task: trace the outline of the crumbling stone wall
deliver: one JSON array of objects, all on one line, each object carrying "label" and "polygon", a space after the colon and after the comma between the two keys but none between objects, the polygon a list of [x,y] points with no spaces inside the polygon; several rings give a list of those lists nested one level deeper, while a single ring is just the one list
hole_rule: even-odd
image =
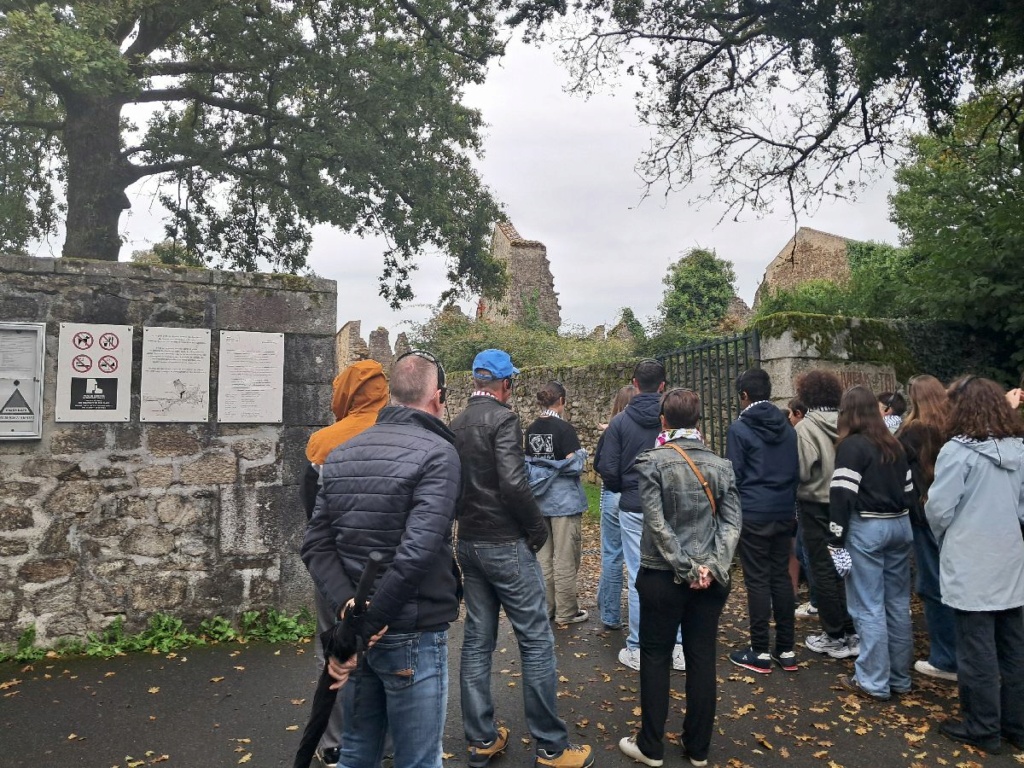
[{"label": "crumbling stone wall", "polygon": [[370,354],[368,346],[360,335],[361,321],[347,321],[337,332],[335,337],[336,359],[339,371],[358,361],[368,359]]},{"label": "crumbling stone wall", "polygon": [[[84,636],[122,615],[129,629],[140,629],[153,612],[167,612],[189,620],[271,607],[291,611],[311,602],[311,582],[297,554],[305,524],[297,486],[309,433],[330,421],[330,384],[335,372],[336,284],[327,280],[144,265],[0,256],[0,320],[47,323],[42,440],[0,441],[0,642],[10,643],[33,622],[42,641]],[[139,423],[139,395],[144,325],[212,328],[211,393],[214,420],[220,329],[285,333],[284,411],[281,425]],[[129,423],[55,423],[54,409],[59,322],[105,323],[134,325],[132,408]]]},{"label": "crumbling stone wall", "polygon": [[505,263],[508,277],[508,284],[502,296],[496,300],[482,299],[482,310],[479,314],[485,319],[506,324],[522,324],[534,321],[555,329],[561,325],[560,309],[545,245],[541,242],[524,239],[510,222],[501,222],[495,226],[491,247],[492,255]]},{"label": "crumbling stone wall", "polygon": [[849,263],[846,255],[849,239],[801,226],[775,258],[769,264],[755,295],[754,308],[758,306],[761,297],[767,291],[781,289],[791,289],[800,284],[812,280],[829,280],[840,284],[849,277]]}]

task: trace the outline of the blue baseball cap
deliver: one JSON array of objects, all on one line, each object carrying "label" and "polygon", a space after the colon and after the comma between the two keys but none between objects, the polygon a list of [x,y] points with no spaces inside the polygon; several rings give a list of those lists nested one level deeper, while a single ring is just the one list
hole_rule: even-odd
[{"label": "blue baseball cap", "polygon": [[473,362],[472,374],[474,378],[482,381],[506,379],[519,374],[520,370],[513,366],[510,355],[505,351],[497,349],[488,349],[478,353]]}]

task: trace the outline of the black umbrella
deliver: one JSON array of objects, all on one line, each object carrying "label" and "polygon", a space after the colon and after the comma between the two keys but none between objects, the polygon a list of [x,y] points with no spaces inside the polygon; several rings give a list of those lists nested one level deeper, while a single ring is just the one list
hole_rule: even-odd
[{"label": "black umbrella", "polygon": [[321,640],[324,648],[325,664],[315,691],[310,718],[304,731],[295,757],[294,768],[309,768],[317,746],[326,728],[339,691],[329,688],[334,681],[329,675],[326,659],[331,657],[344,661],[352,656],[363,652],[362,626],[366,610],[368,597],[383,558],[382,553],[374,551],[369,554],[369,558],[357,585],[353,607],[347,611],[341,621],[321,634]]}]

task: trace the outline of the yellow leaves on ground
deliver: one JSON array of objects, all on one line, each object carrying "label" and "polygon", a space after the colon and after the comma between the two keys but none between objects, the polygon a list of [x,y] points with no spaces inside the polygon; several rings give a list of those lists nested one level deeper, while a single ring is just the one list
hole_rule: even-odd
[{"label": "yellow leaves on ground", "polygon": [[291,699],[290,702],[291,704],[296,706],[300,706],[305,703],[306,699],[304,698],[298,698],[296,699]]},{"label": "yellow leaves on ground", "polygon": [[157,686],[153,686],[148,689],[148,693],[153,694],[157,694],[160,690],[161,689]]},{"label": "yellow leaves on ground", "polygon": [[252,753],[247,753],[241,757],[238,761],[239,764],[248,763],[252,757]]},{"label": "yellow leaves on ground", "polygon": [[299,726],[294,724],[292,725],[286,726],[285,730],[288,731],[297,731],[299,728]]},{"label": "yellow leaves on ground", "polygon": [[225,679],[225,677],[223,676],[219,676],[211,678],[210,677],[210,682],[215,683],[219,683]]}]

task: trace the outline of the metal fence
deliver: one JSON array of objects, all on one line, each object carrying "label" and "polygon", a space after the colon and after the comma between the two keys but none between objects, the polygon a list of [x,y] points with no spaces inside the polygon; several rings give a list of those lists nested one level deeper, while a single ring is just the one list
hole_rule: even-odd
[{"label": "metal fence", "polygon": [[694,345],[658,356],[666,369],[668,387],[688,387],[700,394],[702,409],[700,428],[707,444],[720,455],[724,455],[727,429],[739,414],[738,392],[735,387],[736,376],[749,368],[760,366],[759,336],[755,329],[749,332]]}]

